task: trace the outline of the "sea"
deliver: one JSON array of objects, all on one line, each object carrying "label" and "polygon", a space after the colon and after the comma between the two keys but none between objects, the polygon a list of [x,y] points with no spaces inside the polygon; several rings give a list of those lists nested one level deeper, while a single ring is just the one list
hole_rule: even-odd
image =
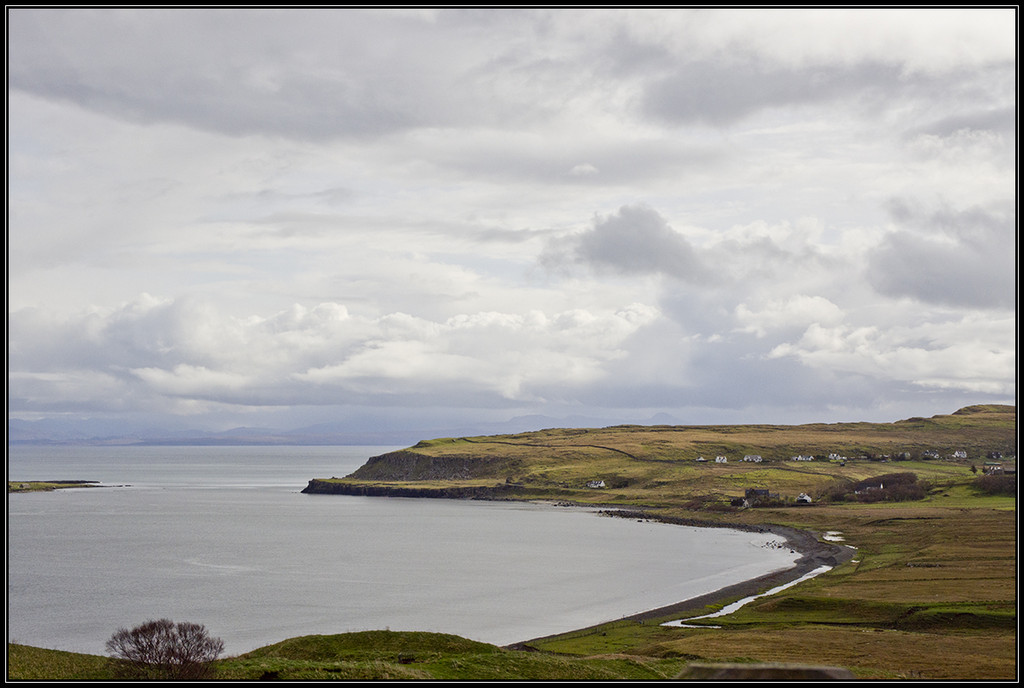
[{"label": "sea", "polygon": [[159,618],[200,623],[225,642],[225,655],[239,654],[292,637],[380,629],[443,632],[500,645],[561,633],[672,604],[768,573],[792,567],[797,557],[775,535],[672,525],[642,519],[603,517],[598,509],[531,503],[301,494],[309,479],[347,476],[370,457],[398,448],[371,446],[9,446],[8,480],[98,480],[99,487],[7,494],[7,642],[102,655],[106,641],[116,630]]}]

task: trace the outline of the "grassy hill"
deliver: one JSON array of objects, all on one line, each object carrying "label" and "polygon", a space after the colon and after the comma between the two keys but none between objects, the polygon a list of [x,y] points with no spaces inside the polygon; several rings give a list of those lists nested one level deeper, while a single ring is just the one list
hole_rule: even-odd
[{"label": "grassy hill", "polygon": [[[789,426],[763,425],[723,426],[620,426],[598,429],[555,429],[511,435],[435,439],[371,459],[347,478],[313,480],[307,492],[547,499],[562,499],[584,502],[706,509],[723,506],[750,487],[761,487],[792,500],[802,492],[820,498],[836,485],[897,471],[913,471],[921,480],[942,481],[984,465],[988,453],[1015,454],[1016,415],[1014,406],[970,406],[953,414],[887,423],[850,423]],[[815,461],[791,461],[797,455],[814,455]],[[761,456],[761,462],[744,462],[744,456]],[[845,456],[845,462],[828,461],[829,455]],[[965,458],[952,459],[954,452],[965,452]],[[718,456],[725,456],[728,463],[715,463]]]},{"label": "grassy hill", "polygon": [[[659,680],[672,678],[686,665],[685,660],[669,657],[616,656],[590,658],[579,658],[560,654],[506,649],[445,634],[421,632],[370,631],[333,635],[316,635],[294,638],[241,655],[216,661],[214,679],[235,681],[258,680]],[[114,674],[104,657],[35,648],[21,645],[8,645],[8,678],[16,680],[52,679],[57,680],[111,680]]]}]

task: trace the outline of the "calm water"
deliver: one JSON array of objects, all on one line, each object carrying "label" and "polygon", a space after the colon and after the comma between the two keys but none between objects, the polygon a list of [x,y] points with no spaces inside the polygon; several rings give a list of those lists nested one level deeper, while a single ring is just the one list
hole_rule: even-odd
[{"label": "calm water", "polygon": [[9,449],[8,476],[11,480],[83,479],[100,481],[110,487],[8,495],[8,641],[103,655],[105,641],[117,628],[160,617],[204,623],[232,655],[298,635],[377,629],[439,631],[502,645],[594,624],[673,603],[793,564],[796,555],[767,546],[775,537],[720,529],[701,529],[601,517],[589,510],[527,504],[300,494],[309,478],[347,475],[367,459],[394,447],[14,447]]}]

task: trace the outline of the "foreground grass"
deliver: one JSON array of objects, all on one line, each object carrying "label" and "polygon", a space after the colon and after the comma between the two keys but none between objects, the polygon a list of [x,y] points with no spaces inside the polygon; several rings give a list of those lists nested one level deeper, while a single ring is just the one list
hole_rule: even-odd
[{"label": "foreground grass", "polygon": [[40,648],[17,644],[8,644],[7,669],[7,680],[100,680],[112,678],[106,657]]},{"label": "foreground grass", "polygon": [[[675,677],[685,664],[685,660],[672,657],[620,656],[616,657],[578,658],[555,654],[509,650],[448,635],[422,632],[373,631],[333,635],[318,635],[295,638],[242,655],[217,661],[213,678],[220,680],[531,680],[660,680]],[[93,680],[114,678],[105,658],[91,655],[46,650],[20,645],[8,645],[8,680]]]}]

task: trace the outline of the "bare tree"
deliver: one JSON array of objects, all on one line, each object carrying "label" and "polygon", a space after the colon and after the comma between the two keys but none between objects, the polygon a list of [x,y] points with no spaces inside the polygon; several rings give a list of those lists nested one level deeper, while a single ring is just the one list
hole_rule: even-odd
[{"label": "bare tree", "polygon": [[121,628],[106,642],[107,651],[115,661],[117,673],[126,678],[160,679],[165,680],[195,680],[209,677],[213,662],[223,650],[224,644],[221,639],[210,637],[203,625],[187,622],[175,623],[168,619],[151,620],[131,629]]}]

